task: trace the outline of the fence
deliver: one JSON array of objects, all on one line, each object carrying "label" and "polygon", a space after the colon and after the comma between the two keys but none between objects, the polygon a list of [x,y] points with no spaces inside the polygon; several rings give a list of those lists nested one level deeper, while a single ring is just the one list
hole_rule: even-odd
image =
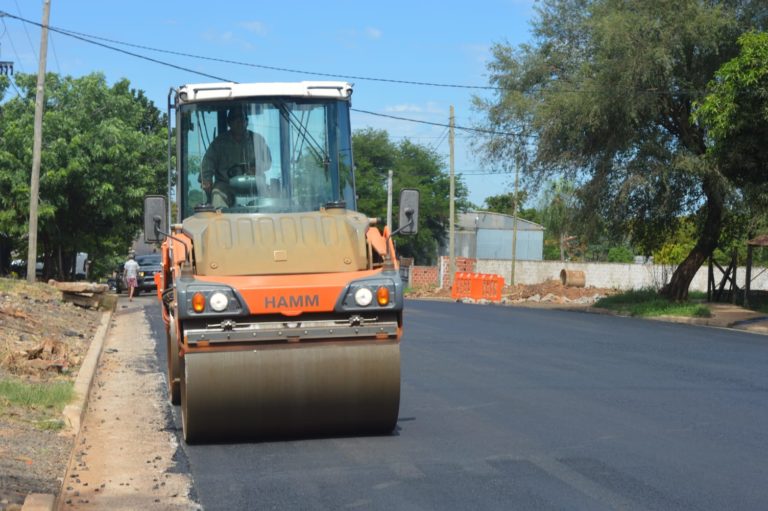
[{"label": "fence", "polygon": [[[658,289],[668,282],[675,268],[668,265],[610,263],[579,263],[556,261],[527,261],[517,260],[515,268],[515,283],[520,284],[537,284],[550,280],[560,280],[561,270],[584,272],[585,286],[626,290],[652,288]],[[449,261],[447,257],[442,257],[440,266],[412,266],[409,283],[410,287],[450,287],[450,283],[448,267]],[[506,283],[510,283],[511,263],[507,260],[479,260],[463,258],[457,258],[457,271],[500,275]],[[768,290],[768,271],[764,268],[753,268],[752,275],[751,290]],[[707,266],[703,265],[698,271],[691,284],[690,290],[707,292]],[[735,276],[738,286],[744,288],[746,267],[739,267]]]}]

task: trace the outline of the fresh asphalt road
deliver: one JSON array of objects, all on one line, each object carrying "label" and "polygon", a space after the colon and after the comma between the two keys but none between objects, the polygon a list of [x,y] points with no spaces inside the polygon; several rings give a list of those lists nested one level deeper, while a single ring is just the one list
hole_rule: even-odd
[{"label": "fresh asphalt road", "polygon": [[[464,510],[471,509],[681,510],[768,509],[768,337],[741,332],[577,312],[409,300],[402,349],[402,397],[397,431],[392,436],[189,446],[183,445],[178,457],[191,472],[197,497],[205,510],[296,509]],[[155,332],[162,332],[157,306],[145,309]],[[164,367],[164,341],[158,334],[160,365]],[[180,435],[179,410],[177,406],[172,417]]]}]

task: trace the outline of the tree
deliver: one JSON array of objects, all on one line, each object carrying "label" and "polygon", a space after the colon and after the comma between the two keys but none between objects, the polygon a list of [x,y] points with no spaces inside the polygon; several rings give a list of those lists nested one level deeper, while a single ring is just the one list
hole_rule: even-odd
[{"label": "tree", "polygon": [[768,33],[748,32],[739,38],[740,52],[738,56],[723,65],[709,85],[710,92],[697,106],[694,117],[709,127],[707,143],[707,154],[741,192],[734,200],[733,214],[725,229],[731,230],[743,249],[743,242],[768,228],[768,181],[766,177],[768,173],[768,129]]},{"label": "tree", "polygon": [[[416,236],[399,238],[398,243],[399,255],[412,257],[421,264],[430,264],[435,261],[439,244],[444,244],[449,226],[449,205],[450,179],[447,173],[443,172],[444,162],[434,150],[414,143],[406,139],[396,144],[391,141],[386,131],[367,129],[353,133],[353,146],[356,170],[355,175],[359,210],[372,217],[385,218],[386,214],[388,170],[393,170],[393,189],[395,193],[402,188],[414,188],[420,190],[420,220],[419,231]],[[455,182],[456,210],[461,212],[469,207],[467,188],[458,177]],[[393,217],[397,218],[398,211],[395,197],[393,204]]]},{"label": "tree", "polygon": [[[102,74],[93,74],[79,78],[62,77],[50,72],[46,77],[46,90],[40,187],[39,226],[40,253],[44,257],[47,276],[67,277],[76,252],[87,252],[97,275],[110,271],[115,258],[124,256],[141,227],[143,195],[165,191],[167,118],[139,91],[131,89],[128,80],[122,80],[109,87]],[[5,102],[0,124],[0,231],[8,235],[19,252],[25,252],[29,204],[29,189],[36,75],[16,74],[15,79],[21,95]]]},{"label": "tree", "polygon": [[[514,193],[506,193],[487,197],[484,201],[485,208],[489,211],[509,215],[513,215],[514,209]],[[525,208],[524,205],[528,197],[527,192],[521,190],[518,194],[519,200],[517,213],[519,218],[538,223],[542,223],[540,212],[534,208]]]},{"label": "tree", "polygon": [[542,198],[540,208],[543,223],[548,237],[556,239],[561,261],[565,261],[565,254],[570,240],[574,239],[573,232],[573,226],[578,200],[573,183],[562,180],[549,182]]},{"label": "tree", "polygon": [[647,253],[661,245],[675,217],[694,213],[698,220],[697,241],[662,292],[672,299],[684,300],[696,271],[718,245],[728,200],[738,182],[707,155],[707,127],[692,117],[694,102],[703,99],[707,84],[721,65],[736,54],[736,38],[756,20],[761,1],[656,0],[542,0],[534,26],[535,43],[515,49],[505,44],[494,45],[490,81],[499,91],[491,99],[475,98],[475,106],[487,116],[486,124],[493,132],[510,134],[487,136],[480,144],[488,160],[508,161],[524,139],[532,144],[530,162],[523,169],[531,179],[545,179],[553,175],[562,175],[580,185],[583,207],[580,222],[586,226],[597,216],[619,237],[627,235]]}]

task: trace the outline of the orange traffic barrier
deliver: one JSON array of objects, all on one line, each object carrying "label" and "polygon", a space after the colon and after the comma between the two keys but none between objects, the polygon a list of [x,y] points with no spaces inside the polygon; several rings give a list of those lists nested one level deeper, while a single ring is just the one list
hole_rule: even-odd
[{"label": "orange traffic barrier", "polygon": [[504,284],[504,280],[501,276],[493,274],[482,274],[467,272],[457,272],[454,277],[451,295],[453,299],[470,298],[477,300],[484,299],[491,301],[500,301]]}]

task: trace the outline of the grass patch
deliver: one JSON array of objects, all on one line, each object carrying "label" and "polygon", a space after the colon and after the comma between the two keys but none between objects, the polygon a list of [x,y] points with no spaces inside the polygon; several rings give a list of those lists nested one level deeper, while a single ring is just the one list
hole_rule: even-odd
[{"label": "grass patch", "polygon": [[37,282],[30,284],[26,280],[7,278],[0,278],[0,292],[11,293],[9,294],[26,296],[33,299],[47,300],[61,300],[61,292],[50,286],[47,283]]},{"label": "grass patch", "polygon": [[[608,309],[623,314],[634,316],[648,317],[669,315],[691,317],[710,317],[711,313],[708,307],[699,303],[680,303],[672,302],[661,296],[655,290],[641,290],[639,291],[631,291],[621,294],[610,296],[599,300],[595,303],[595,307]],[[695,296],[690,298],[697,299]]]},{"label": "grass patch", "polygon": [[74,397],[74,385],[70,382],[27,383],[16,379],[5,379],[0,382],[0,415],[13,420],[29,423],[39,430],[55,432],[65,428],[65,423],[61,417],[62,410]]}]

